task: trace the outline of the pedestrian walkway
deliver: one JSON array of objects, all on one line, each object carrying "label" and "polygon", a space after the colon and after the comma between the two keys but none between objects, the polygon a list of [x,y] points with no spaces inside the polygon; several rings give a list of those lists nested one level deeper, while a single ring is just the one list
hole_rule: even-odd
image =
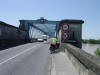
[{"label": "pedestrian walkway", "polygon": [[64,52],[58,52],[60,53],[52,54],[52,66],[51,75],[78,75],[77,71],[76,71],[74,66],[73,66],[71,62],[68,58]]}]

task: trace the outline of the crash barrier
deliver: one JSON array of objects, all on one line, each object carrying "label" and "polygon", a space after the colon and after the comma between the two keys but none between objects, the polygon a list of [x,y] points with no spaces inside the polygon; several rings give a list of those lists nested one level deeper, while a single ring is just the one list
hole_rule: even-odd
[{"label": "crash barrier", "polygon": [[83,50],[76,47],[72,45],[67,43],[68,44],[64,43],[63,42],[62,46],[65,51],[66,54],[71,61],[72,63],[75,67],[79,74],[80,75],[100,75],[100,58],[92,55],[84,51]]}]

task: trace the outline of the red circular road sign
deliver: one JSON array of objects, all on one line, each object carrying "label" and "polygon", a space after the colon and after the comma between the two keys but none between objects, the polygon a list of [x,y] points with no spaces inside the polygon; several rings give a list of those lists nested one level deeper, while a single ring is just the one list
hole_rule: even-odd
[{"label": "red circular road sign", "polygon": [[40,22],[43,23],[44,23],[44,19],[45,18],[41,17]]},{"label": "red circular road sign", "polygon": [[63,40],[68,40],[70,36],[67,32],[63,32],[62,37]]},{"label": "red circular road sign", "polygon": [[64,31],[68,31],[69,29],[69,24],[67,23],[63,23],[62,26],[62,30]]}]

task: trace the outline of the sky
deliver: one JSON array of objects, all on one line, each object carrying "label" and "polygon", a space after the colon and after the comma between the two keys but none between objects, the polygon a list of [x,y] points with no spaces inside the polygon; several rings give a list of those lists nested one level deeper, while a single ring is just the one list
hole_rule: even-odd
[{"label": "sky", "polygon": [[64,19],[79,19],[84,20],[84,24],[82,26],[82,38],[85,39],[100,39],[100,0],[0,0],[0,21],[3,21],[7,23],[18,27],[19,25],[19,21],[20,19],[31,20],[35,20],[41,18],[39,17],[44,17],[45,19],[52,20],[59,20],[57,21]]}]

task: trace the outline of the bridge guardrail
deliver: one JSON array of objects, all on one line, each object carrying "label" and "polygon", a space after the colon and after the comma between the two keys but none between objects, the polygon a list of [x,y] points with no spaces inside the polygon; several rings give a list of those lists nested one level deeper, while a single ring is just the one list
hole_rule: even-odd
[{"label": "bridge guardrail", "polygon": [[64,43],[62,44],[67,55],[77,69],[77,70],[79,73],[79,75],[100,75],[100,58],[92,55],[84,51],[83,50],[76,47],[72,45],[67,43]]}]

